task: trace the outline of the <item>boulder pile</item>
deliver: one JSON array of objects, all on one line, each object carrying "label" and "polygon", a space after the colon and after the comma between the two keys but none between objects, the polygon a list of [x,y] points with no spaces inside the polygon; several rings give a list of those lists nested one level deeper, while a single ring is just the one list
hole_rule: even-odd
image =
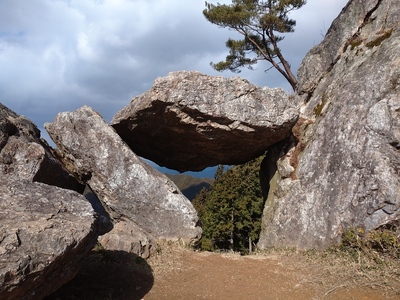
[{"label": "boulder pile", "polygon": [[400,220],[400,32],[398,24],[400,8],[393,0],[350,0],[329,30],[323,42],[312,49],[303,60],[298,72],[298,87],[294,96],[289,98],[281,89],[260,88],[239,77],[228,78],[208,76],[194,71],[174,72],[157,79],[150,90],[136,97],[107,124],[92,108],[85,106],[75,111],[58,113],[53,122],[44,125],[58,149],[52,149],[41,137],[38,129],[31,121],[0,104],[0,299],[41,299],[68,281],[77,273],[82,260],[99,240],[106,249],[129,252],[147,258],[154,251],[158,240],[180,240],[190,244],[198,240],[201,234],[196,211],[172,181],[146,163],[143,157],[177,171],[200,170],[218,164],[241,164],[266,153],[260,174],[266,199],[258,248],[277,247],[326,248],[339,242],[344,231],[352,227],[368,231],[384,226],[391,226]]}]

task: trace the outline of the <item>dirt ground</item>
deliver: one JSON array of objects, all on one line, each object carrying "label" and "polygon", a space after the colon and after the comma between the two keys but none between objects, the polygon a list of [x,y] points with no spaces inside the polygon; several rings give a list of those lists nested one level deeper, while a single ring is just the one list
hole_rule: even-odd
[{"label": "dirt ground", "polygon": [[231,299],[297,299],[400,299],[400,272],[398,268],[388,273],[384,269],[362,272],[353,265],[346,265],[342,262],[329,258],[322,259],[290,251],[276,252],[245,256],[231,253],[220,254],[207,252],[197,252],[180,247],[161,247],[157,254],[147,261],[130,254],[106,251],[92,254],[74,280],[45,300],[98,299],[156,300],[165,299],[214,299],[218,300]]}]

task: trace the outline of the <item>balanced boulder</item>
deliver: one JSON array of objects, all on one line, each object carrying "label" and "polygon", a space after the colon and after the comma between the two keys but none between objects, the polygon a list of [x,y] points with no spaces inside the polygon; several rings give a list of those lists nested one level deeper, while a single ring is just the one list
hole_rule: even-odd
[{"label": "balanced boulder", "polygon": [[121,137],[137,155],[150,159],[158,164],[181,172],[190,170],[195,171],[200,171],[207,167],[219,164],[237,164],[244,163],[262,154],[272,145],[288,137],[292,127],[296,122],[298,114],[285,92],[281,89],[260,88],[239,77],[227,78],[219,76],[209,76],[193,71],[170,72],[166,77],[156,79],[152,88],[143,94],[136,97],[123,109],[116,114],[111,123]]}]

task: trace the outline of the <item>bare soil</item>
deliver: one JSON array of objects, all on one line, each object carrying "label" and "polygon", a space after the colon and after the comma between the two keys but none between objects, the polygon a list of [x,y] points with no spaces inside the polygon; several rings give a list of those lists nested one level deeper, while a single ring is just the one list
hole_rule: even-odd
[{"label": "bare soil", "polygon": [[153,257],[146,261],[132,254],[106,251],[94,252],[89,257],[75,279],[45,300],[84,299],[127,299],[131,300],[188,299],[215,299],[219,300],[230,299],[297,299],[400,299],[400,270],[398,261],[391,266],[363,271],[357,263],[349,263],[345,260],[334,257],[300,253],[293,251],[281,251],[245,256],[229,253],[196,252],[179,246],[163,245]]}]

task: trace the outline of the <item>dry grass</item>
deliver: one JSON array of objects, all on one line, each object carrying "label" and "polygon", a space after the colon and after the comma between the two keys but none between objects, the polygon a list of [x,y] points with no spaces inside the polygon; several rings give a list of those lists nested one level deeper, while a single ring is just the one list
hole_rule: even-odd
[{"label": "dry grass", "polygon": [[184,255],[189,253],[193,251],[190,247],[180,242],[164,241],[159,241],[157,248],[155,252],[147,261],[153,270],[154,274],[163,274],[168,273],[174,271],[179,271],[183,266],[182,259]]},{"label": "dry grass", "polygon": [[368,253],[354,250],[349,251],[338,248],[334,248],[324,251],[306,251],[301,254],[306,260],[302,263],[316,265],[320,267],[320,271],[312,275],[310,279],[313,284],[329,287],[326,292],[320,295],[320,299],[330,299],[329,296],[337,289],[349,289],[353,287],[358,287],[381,291],[389,299],[400,297],[400,264],[398,259],[383,256],[376,253]]},{"label": "dry grass", "polygon": [[317,295],[314,299],[338,299],[338,293],[341,295],[347,293],[354,294],[355,289],[363,289],[377,292],[384,297],[379,299],[400,299],[400,260],[392,257],[385,256],[371,250],[366,251],[344,249],[339,247],[335,247],[324,251],[313,250],[299,251],[293,248],[279,249],[273,248],[261,251],[255,255],[276,256],[281,260],[285,262],[284,265],[289,266],[302,271],[298,276],[300,276],[302,284],[314,287]]}]

